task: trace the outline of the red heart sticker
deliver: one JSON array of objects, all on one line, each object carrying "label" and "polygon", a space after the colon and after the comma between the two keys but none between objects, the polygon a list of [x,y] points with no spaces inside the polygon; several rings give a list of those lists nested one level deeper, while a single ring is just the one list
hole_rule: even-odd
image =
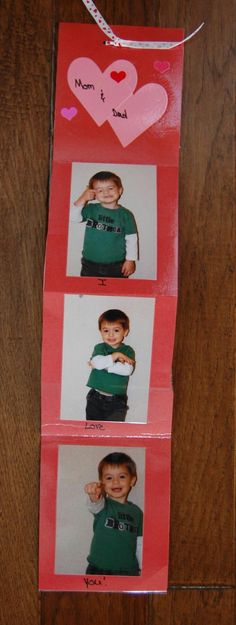
[{"label": "red heart sticker", "polygon": [[125,71],[121,71],[117,72],[118,71],[112,71],[110,75],[112,76],[110,77],[118,83],[122,81],[126,77],[126,73]]}]

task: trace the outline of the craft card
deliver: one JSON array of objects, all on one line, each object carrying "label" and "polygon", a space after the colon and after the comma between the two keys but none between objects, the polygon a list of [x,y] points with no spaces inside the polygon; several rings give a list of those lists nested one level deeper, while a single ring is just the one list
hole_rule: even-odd
[{"label": "craft card", "polygon": [[[112,443],[106,439],[99,443],[93,438],[89,440],[74,438],[70,439],[62,437],[59,442],[44,440],[42,445],[41,478],[40,568],[39,586],[41,590],[79,590],[92,592],[97,591],[107,592],[114,591],[151,591],[162,592],[166,590],[168,565],[169,501],[170,439],[137,439],[122,443],[116,438]],[[115,490],[110,495],[110,488],[105,485],[101,504],[107,508],[99,513],[89,506],[91,498],[84,492],[87,484],[100,483],[98,468],[101,461],[108,458],[109,463],[117,458],[126,463],[127,455],[130,463],[130,470],[134,472],[127,487],[128,493],[123,501],[115,482]],[[110,573],[86,572],[94,559],[98,569],[101,558],[101,567]],[[116,469],[105,461],[104,480],[108,469],[113,479],[117,479]],[[97,545],[97,531],[102,549],[102,555]],[[139,526],[140,515],[143,519],[143,531]],[[100,529],[100,517],[103,521]],[[136,563],[136,552],[139,564]],[[122,463],[122,470],[126,470]]]},{"label": "craft card", "polygon": [[[40,539],[40,586],[41,590],[145,591],[162,592],[167,589],[168,555],[170,443],[173,400],[171,374],[177,299],[178,199],[178,175],[183,47],[158,50],[150,48],[144,50],[104,45],[104,35],[97,26],[84,24],[61,24],[59,34],[53,156],[44,285],[42,371],[42,441]],[[182,41],[183,34],[181,30],[116,26],[116,34],[130,40],[163,41]],[[91,504],[99,503],[100,508],[87,509],[84,486]],[[140,560],[141,526],[142,511],[144,520],[142,556]],[[106,481],[119,478],[123,482],[111,488]],[[99,463],[108,454],[110,459],[101,469]]]}]

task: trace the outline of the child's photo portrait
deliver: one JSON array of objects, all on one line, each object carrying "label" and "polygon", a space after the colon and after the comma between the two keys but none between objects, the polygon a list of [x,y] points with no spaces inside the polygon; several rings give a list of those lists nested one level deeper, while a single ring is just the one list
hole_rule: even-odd
[{"label": "child's photo portrait", "polygon": [[56,522],[55,573],[65,575],[101,575],[140,576],[142,572],[143,524],[145,467],[145,449],[138,447],[124,447],[80,445],[59,445],[58,464]]},{"label": "child's photo portrait", "polygon": [[63,335],[60,418],[64,420],[145,423],[148,418],[149,384],[151,367],[153,334],[155,307],[155,298],[139,297],[83,295],[64,295]]},{"label": "child's photo portrait", "polygon": [[157,192],[156,169],[155,165],[149,165],[98,163],[80,163],[72,162],[68,242],[67,275],[71,276],[155,280],[157,276]]}]

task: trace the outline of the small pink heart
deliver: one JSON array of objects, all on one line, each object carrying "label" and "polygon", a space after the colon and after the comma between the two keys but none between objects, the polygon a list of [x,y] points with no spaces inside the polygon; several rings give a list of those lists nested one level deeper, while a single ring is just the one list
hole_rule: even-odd
[{"label": "small pink heart", "polygon": [[118,83],[122,81],[126,77],[126,73],[125,71],[121,71],[117,72],[118,71],[112,71],[111,74],[110,73],[112,79]]},{"label": "small pink heart", "polygon": [[65,108],[62,108],[60,112],[61,112],[62,117],[63,117],[69,121],[70,121],[77,115],[78,111],[79,110],[75,107],[71,107],[69,108],[63,107]]},{"label": "small pink heart", "polygon": [[156,60],[153,64],[155,70],[159,71],[160,73],[164,73],[170,69],[170,62],[166,61],[162,61]]}]

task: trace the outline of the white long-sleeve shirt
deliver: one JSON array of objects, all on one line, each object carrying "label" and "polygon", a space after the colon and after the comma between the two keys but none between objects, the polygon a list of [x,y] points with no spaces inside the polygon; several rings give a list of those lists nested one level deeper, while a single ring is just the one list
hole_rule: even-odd
[{"label": "white long-sleeve shirt", "polygon": [[114,362],[111,355],[104,356],[98,355],[93,357],[90,361],[93,367],[98,370],[107,369],[108,373],[114,373],[120,375],[126,376],[130,376],[134,369],[133,365],[126,362],[122,363],[118,361]]}]

